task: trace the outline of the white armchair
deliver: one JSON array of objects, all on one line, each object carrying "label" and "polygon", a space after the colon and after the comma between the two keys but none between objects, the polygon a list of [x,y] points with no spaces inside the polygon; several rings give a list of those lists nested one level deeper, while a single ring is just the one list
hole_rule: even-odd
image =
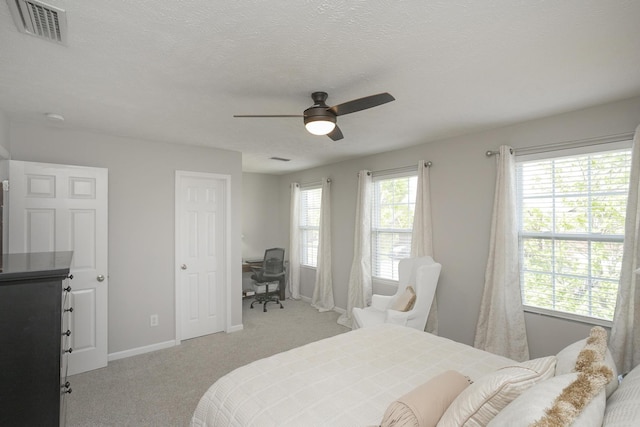
[{"label": "white armchair", "polygon": [[[434,297],[442,265],[434,261],[432,257],[420,257],[418,258],[409,258],[401,260],[398,267],[399,279],[398,289],[395,295],[386,296],[374,294],[372,298],[372,303],[370,307],[362,308],[353,308],[352,314],[353,320],[353,329],[385,323],[399,324],[420,330],[424,330]],[[403,312],[391,309],[396,301],[404,294],[407,286],[411,286],[415,289],[416,298],[412,309]]]}]

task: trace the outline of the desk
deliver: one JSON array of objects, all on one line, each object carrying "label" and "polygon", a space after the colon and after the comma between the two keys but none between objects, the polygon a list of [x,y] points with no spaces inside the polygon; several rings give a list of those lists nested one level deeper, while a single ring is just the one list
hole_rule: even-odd
[{"label": "desk", "polygon": [[244,273],[253,271],[252,268],[258,268],[262,267],[263,261],[258,261],[260,262],[243,262],[242,267],[242,272]]},{"label": "desk", "polygon": [[[259,268],[263,266],[263,262],[261,261],[254,262],[251,261],[247,262],[242,262],[242,270],[243,274],[246,273],[253,272],[252,268]],[[279,286],[279,297],[283,302],[286,298],[285,294],[286,282],[285,277],[286,279],[286,273],[280,281]],[[285,272],[286,270],[286,263],[285,265]]]}]

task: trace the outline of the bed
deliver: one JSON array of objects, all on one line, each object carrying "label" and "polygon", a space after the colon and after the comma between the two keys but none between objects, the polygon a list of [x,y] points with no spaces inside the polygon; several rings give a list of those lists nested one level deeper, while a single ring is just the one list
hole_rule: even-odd
[{"label": "bed", "polygon": [[[397,325],[384,324],[377,327],[359,329],[319,341],[256,361],[235,370],[217,380],[201,398],[192,418],[192,427],[287,426],[378,426],[391,403],[446,371],[456,371],[476,382],[472,387],[496,387],[496,373],[502,373],[502,391],[507,373],[512,376],[515,369],[528,374],[534,370],[545,371],[533,380],[527,378],[527,388],[556,375],[556,356],[536,359],[525,369],[522,364],[451,340]],[[493,405],[487,419],[475,424],[468,418],[463,422],[450,417],[449,425],[484,425],[502,409]],[[464,407],[473,406],[477,391],[465,397]],[[600,422],[592,425],[602,425],[605,409],[602,402]],[[446,416],[464,395],[460,394],[452,404]],[[497,394],[493,390],[485,393],[483,399]],[[579,351],[585,343],[573,345]],[[504,406],[517,397],[511,396]],[[523,393],[523,389],[518,389],[517,394]],[[535,400],[529,397],[524,402]]]}]

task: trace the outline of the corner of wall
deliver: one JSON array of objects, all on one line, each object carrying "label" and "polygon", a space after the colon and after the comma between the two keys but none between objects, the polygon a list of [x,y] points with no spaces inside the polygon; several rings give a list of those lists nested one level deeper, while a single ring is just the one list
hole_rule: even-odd
[{"label": "corner of wall", "polygon": [[8,160],[10,157],[10,151],[9,128],[9,120],[7,116],[4,111],[0,110],[0,160]]}]

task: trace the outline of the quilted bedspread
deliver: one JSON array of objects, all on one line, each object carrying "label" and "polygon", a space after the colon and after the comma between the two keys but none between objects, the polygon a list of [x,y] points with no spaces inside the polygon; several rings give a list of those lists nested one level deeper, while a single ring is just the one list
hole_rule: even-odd
[{"label": "quilted bedspread", "polygon": [[450,369],[456,370],[473,379],[504,366],[511,365],[513,361],[469,346],[427,333],[396,325],[382,325],[377,327],[359,329],[319,341],[256,361],[235,370],[216,381],[200,400],[192,419],[192,426],[204,427],[247,426],[265,427],[270,426],[367,426],[379,424],[388,405],[394,400],[436,375]]}]

